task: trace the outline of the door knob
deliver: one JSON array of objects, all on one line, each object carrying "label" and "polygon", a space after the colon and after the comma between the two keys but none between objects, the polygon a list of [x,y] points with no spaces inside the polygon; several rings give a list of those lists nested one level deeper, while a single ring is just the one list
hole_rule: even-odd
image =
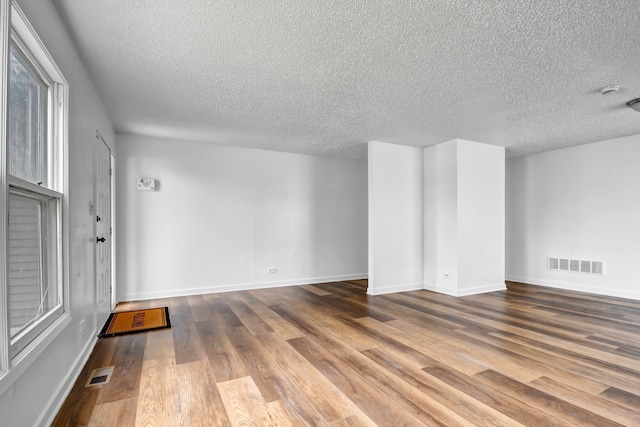
[{"label": "door knob", "polygon": [[101,238],[96,238],[96,240],[98,243],[102,243],[105,242],[106,239],[103,237],[99,237]]}]

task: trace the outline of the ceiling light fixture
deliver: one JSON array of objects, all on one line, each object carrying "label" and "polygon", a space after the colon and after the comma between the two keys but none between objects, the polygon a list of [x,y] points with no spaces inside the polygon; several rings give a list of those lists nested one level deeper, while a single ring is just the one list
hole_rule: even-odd
[{"label": "ceiling light fixture", "polygon": [[636,98],[627,102],[626,105],[628,106],[636,111],[640,112],[640,98]]},{"label": "ceiling light fixture", "polygon": [[602,95],[606,95],[618,92],[620,88],[619,89],[619,85],[610,85],[602,88],[600,91]]}]

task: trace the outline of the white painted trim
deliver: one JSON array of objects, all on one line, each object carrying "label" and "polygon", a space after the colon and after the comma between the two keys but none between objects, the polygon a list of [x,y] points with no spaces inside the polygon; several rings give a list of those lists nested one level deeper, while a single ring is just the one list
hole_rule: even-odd
[{"label": "white painted trim", "polygon": [[16,2],[12,0],[12,7],[11,26],[26,45],[31,53],[39,64],[49,76],[49,77],[65,86],[69,86],[67,82],[59,68],[48,51],[45,45],[39,37],[27,18]]},{"label": "white painted trim", "polygon": [[94,349],[98,339],[97,336],[98,332],[94,330],[82,351],[75,360],[64,379],[59,385],[47,403],[47,404],[37,420],[36,425],[45,427],[51,425],[64,402],[69,395]]},{"label": "white painted trim", "polygon": [[431,284],[427,283],[426,284],[419,283],[415,284],[407,284],[387,287],[380,289],[371,289],[371,287],[367,290],[367,294],[372,295],[378,295],[419,290],[425,290],[457,297],[467,296],[472,295],[498,291],[503,291],[507,289],[505,284],[496,284],[464,289],[459,290]]},{"label": "white painted trim", "polygon": [[116,280],[117,276],[116,267],[116,259],[117,261],[116,252],[117,247],[116,234],[116,158],[112,150],[110,150],[111,155],[110,160],[111,164],[110,179],[111,225],[111,273],[111,302],[110,300],[111,311],[114,311],[118,302],[117,297]]},{"label": "white painted trim", "polygon": [[380,295],[394,293],[411,291],[420,290],[424,289],[423,283],[416,283],[414,284],[404,284],[379,288],[372,289],[371,285],[368,287],[367,292],[368,295]]},{"label": "white painted trim", "polygon": [[263,282],[239,284],[221,285],[206,287],[154,292],[134,293],[126,294],[119,298],[119,302],[130,301],[136,301],[163,298],[187,296],[194,295],[235,291],[240,291],[273,288],[300,285],[315,284],[333,282],[367,279],[367,273],[337,276],[330,276],[314,278],[298,279],[274,282]]},{"label": "white painted trim", "polygon": [[596,287],[591,287],[573,283],[551,281],[542,279],[528,278],[513,276],[507,276],[505,280],[532,285],[549,287],[559,289],[589,293],[599,295],[623,298],[636,300],[640,300],[640,292],[636,292],[622,291]]},{"label": "white painted trim", "polygon": [[423,289],[428,291],[433,292],[439,293],[452,296],[457,296],[455,288],[450,288],[429,283],[425,283]]},{"label": "white painted trim", "polygon": [[[9,0],[1,0],[0,5],[0,127],[0,183],[0,204],[3,208],[0,214],[0,266],[7,266],[7,248],[8,190],[6,183],[6,178],[8,174],[7,166],[8,122],[8,107],[9,49],[11,8]],[[9,313],[5,308],[8,307],[8,272],[5,267],[0,274],[0,378],[4,377],[10,368],[9,347]],[[0,379],[0,396],[5,392],[1,389],[4,383]]]},{"label": "white painted trim", "polygon": [[506,286],[503,282],[502,284],[489,285],[463,289],[459,290],[431,284],[425,284],[423,289],[430,291],[448,295],[458,297],[473,295],[479,294],[507,290]]},{"label": "white painted trim", "polygon": [[480,294],[501,291],[505,291],[507,288],[505,282],[500,284],[496,284],[483,286],[472,288],[462,289],[458,290],[457,295],[455,295],[459,297]]}]

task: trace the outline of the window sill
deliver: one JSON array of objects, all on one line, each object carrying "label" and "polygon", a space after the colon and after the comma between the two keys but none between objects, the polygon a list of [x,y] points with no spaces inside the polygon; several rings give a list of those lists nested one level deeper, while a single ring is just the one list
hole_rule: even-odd
[{"label": "window sill", "polygon": [[23,350],[11,361],[9,370],[4,372],[0,373],[0,397],[4,395],[29,367],[46,349],[55,339],[71,322],[71,314],[65,313]]}]

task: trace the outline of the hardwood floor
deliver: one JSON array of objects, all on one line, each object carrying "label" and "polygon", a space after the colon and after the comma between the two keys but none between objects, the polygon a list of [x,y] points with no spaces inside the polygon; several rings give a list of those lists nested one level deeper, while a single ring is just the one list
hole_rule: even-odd
[{"label": "hardwood floor", "polygon": [[[205,295],[121,304],[119,310],[168,305],[173,328],[99,340],[91,357],[53,424],[57,426],[93,425],[98,426],[374,426],[640,426],[640,302],[510,283],[507,291],[457,298],[421,291],[370,297],[365,294],[366,280],[314,285]],[[94,388],[83,388],[92,369],[115,365],[111,383]]]}]

